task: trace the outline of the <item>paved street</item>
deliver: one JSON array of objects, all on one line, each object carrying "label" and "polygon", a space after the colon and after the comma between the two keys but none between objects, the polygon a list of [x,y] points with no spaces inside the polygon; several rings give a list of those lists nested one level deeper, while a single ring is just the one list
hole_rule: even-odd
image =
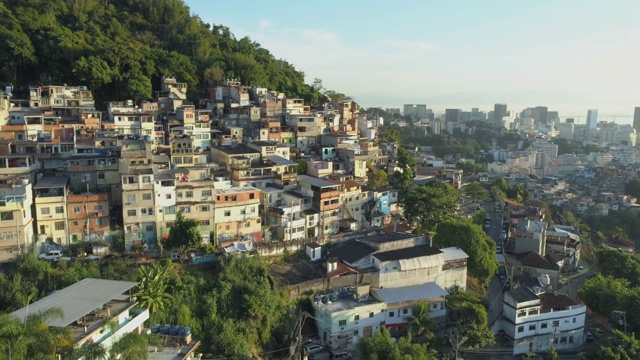
[{"label": "paved street", "polygon": [[[487,291],[488,301],[489,307],[487,312],[489,325],[491,329],[500,317],[502,312],[504,295],[503,289],[503,285],[498,276],[493,276],[489,284]],[[498,243],[501,230],[502,217],[498,218],[501,214],[495,210],[495,202],[483,202],[483,207],[488,215],[491,219],[491,227],[486,233]]]}]

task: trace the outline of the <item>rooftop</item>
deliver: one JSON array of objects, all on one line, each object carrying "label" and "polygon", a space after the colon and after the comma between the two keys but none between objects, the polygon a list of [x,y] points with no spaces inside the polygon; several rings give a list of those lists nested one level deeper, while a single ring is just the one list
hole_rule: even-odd
[{"label": "rooftop", "polygon": [[543,312],[565,310],[572,306],[577,305],[577,303],[572,300],[567,296],[562,294],[548,292],[539,295]]},{"label": "rooftop", "polygon": [[534,301],[540,299],[533,292],[525,287],[521,287],[523,286],[510,290],[510,291],[506,293],[513,298],[519,303],[524,302]]},{"label": "rooftop", "polygon": [[274,155],[270,155],[272,156],[267,156],[266,159],[278,165],[296,165],[296,162],[286,159],[280,156]]},{"label": "rooftop", "polygon": [[373,255],[382,262],[399,260],[415,258],[425,256],[437,255],[443,253],[439,249],[426,245],[417,246],[406,248],[383,252],[378,253]]},{"label": "rooftop", "polygon": [[34,187],[34,189],[38,189],[59,188],[63,188],[67,186],[68,180],[68,176],[51,176],[47,177],[38,178],[37,183]]},{"label": "rooftop", "polygon": [[368,255],[374,253],[377,249],[371,246],[365,244],[361,242],[351,239],[338,244],[333,248],[331,250],[329,254],[330,258],[334,256],[339,258],[340,260],[352,263],[363,258]]},{"label": "rooftop", "polygon": [[325,180],[310,176],[306,175],[299,175],[298,178],[299,183],[304,183],[321,188],[326,187],[336,187],[340,184],[336,184],[330,181]]},{"label": "rooftop", "polygon": [[12,313],[12,315],[20,320],[24,320],[29,313],[35,313],[53,308],[60,308],[63,312],[64,316],[61,318],[55,318],[48,321],[48,325],[54,327],[64,327],[68,326],[79,319],[97,309],[101,308],[111,300],[121,297],[120,296],[139,284],[137,282],[133,282],[109,280],[89,278],[86,278],[68,287],[53,293],[48,296]]},{"label": "rooftop", "polygon": [[255,150],[249,148],[243,145],[238,145],[236,146],[213,146],[212,148],[220,151],[230,155],[249,154],[259,154],[259,152]]},{"label": "rooftop", "polygon": [[423,284],[392,288],[379,289],[374,291],[376,297],[380,300],[389,304],[396,303],[417,301],[449,295],[449,293],[433,282],[429,282]]},{"label": "rooftop", "polygon": [[249,186],[245,187],[234,187],[222,189],[214,189],[214,193],[217,194],[224,195],[235,194],[246,193],[250,192],[259,191],[259,189]]}]

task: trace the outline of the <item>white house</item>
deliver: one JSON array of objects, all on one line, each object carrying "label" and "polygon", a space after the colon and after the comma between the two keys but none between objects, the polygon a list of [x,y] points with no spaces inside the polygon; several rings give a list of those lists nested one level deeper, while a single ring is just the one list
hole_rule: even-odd
[{"label": "white house", "polygon": [[503,306],[503,329],[506,335],[514,340],[514,355],[530,352],[547,352],[553,343],[557,351],[580,347],[585,342],[584,329],[586,310],[586,305],[578,304],[565,295],[547,292],[537,294],[525,287],[518,287],[505,294]]},{"label": "white house", "polygon": [[419,303],[428,303],[430,311],[430,316],[434,321],[441,322],[445,321],[446,315],[445,296],[449,295],[447,291],[443,289],[434,282],[430,282],[422,284],[401,287],[378,289],[373,291],[373,296],[380,301],[386,303],[385,320],[385,327],[390,328],[405,327],[408,322],[408,317],[412,316],[412,307]]}]

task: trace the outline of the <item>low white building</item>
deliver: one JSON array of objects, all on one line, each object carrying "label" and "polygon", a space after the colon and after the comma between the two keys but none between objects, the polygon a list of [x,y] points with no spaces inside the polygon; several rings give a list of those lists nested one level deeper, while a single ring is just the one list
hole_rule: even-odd
[{"label": "low white building", "polygon": [[430,311],[430,318],[437,322],[443,322],[446,318],[446,311],[445,296],[450,294],[432,281],[424,284],[392,288],[377,289],[373,291],[373,296],[380,301],[386,303],[385,320],[385,326],[388,328],[397,328],[406,326],[408,323],[408,318],[412,316],[412,310],[413,306],[419,303],[428,303]]},{"label": "low white building", "polygon": [[[554,293],[536,293],[525,287],[518,287],[505,294],[503,306],[503,329],[506,335],[514,341],[514,355],[530,352],[547,352],[553,344],[556,350],[560,351],[579,347],[585,342],[584,329],[586,306],[578,304],[565,295]],[[537,288],[533,290],[542,290]]]}]

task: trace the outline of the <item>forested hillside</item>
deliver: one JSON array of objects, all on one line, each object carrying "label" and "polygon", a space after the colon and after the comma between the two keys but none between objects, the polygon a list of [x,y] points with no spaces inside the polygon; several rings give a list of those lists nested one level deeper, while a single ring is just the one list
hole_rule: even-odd
[{"label": "forested hillside", "polygon": [[228,27],[217,24],[206,24],[198,16],[192,15],[182,0],[0,0],[0,61],[3,65],[0,71],[0,82],[12,83],[18,88],[30,85],[67,83],[88,86],[94,93],[98,108],[107,100],[137,99],[151,99],[162,76],[173,76],[189,85],[190,97],[195,98],[206,93],[206,87],[220,82],[226,77],[239,78],[245,85],[258,85],[284,92],[289,96],[300,96],[310,103],[317,101],[322,95],[311,86],[304,83],[304,74],[248,38],[236,39]]}]

